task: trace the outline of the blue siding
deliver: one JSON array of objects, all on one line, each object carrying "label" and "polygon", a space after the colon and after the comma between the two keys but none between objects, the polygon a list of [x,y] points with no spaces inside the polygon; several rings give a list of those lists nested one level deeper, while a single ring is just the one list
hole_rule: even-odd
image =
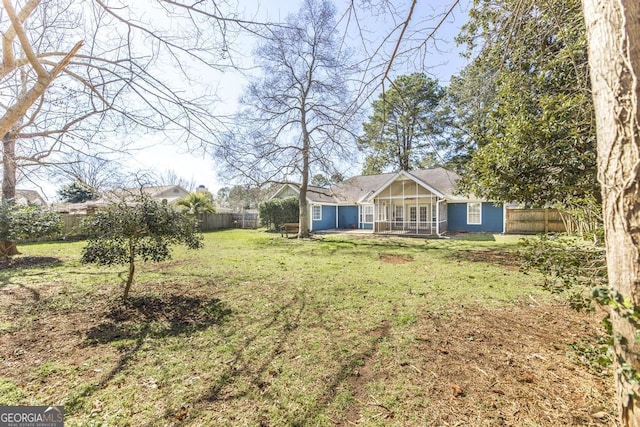
[{"label": "blue siding", "polygon": [[336,206],[332,206],[322,205],[322,219],[319,221],[313,221],[312,211],[311,213],[312,227],[313,231],[322,230],[336,228]]},{"label": "blue siding", "polygon": [[338,228],[348,228],[357,227],[358,223],[358,210],[357,206],[338,206]]},{"label": "blue siding", "polygon": [[503,206],[494,204],[489,202],[482,202],[482,224],[474,225],[467,224],[467,203],[447,203],[447,230],[454,232],[458,231],[477,232],[490,232],[499,233],[503,232]]}]

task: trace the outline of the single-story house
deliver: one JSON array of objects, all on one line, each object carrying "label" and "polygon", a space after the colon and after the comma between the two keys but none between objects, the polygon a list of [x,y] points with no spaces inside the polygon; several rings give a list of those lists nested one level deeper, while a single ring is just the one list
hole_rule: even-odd
[{"label": "single-story house", "polygon": [[[16,189],[15,194],[14,202],[18,205],[37,205],[43,207],[45,207],[47,204],[43,198],[38,191],[34,190]],[[0,194],[0,201],[2,198]]]},{"label": "single-story house", "polygon": [[15,189],[15,202],[20,205],[37,205],[43,207],[47,205],[44,199],[37,190]]},{"label": "single-story house", "polygon": [[[307,199],[309,211],[309,231],[316,231],[335,229],[362,229],[383,234],[438,235],[448,232],[504,232],[505,212],[503,203],[499,204],[477,198],[465,197],[455,194],[456,184],[460,175],[443,168],[428,169],[371,175],[356,176],[328,188],[308,186]],[[271,198],[283,198],[299,195],[299,184],[284,184]]]},{"label": "single-story house", "polygon": [[187,196],[189,192],[179,185],[168,185],[164,186],[151,186],[139,188],[127,188],[111,190],[103,194],[99,199],[88,201],[81,203],[69,203],[56,205],[55,210],[62,213],[79,214],[89,214],[113,204],[122,201],[133,200],[138,196],[144,194],[157,201],[165,202],[169,204],[173,204],[179,200]]}]

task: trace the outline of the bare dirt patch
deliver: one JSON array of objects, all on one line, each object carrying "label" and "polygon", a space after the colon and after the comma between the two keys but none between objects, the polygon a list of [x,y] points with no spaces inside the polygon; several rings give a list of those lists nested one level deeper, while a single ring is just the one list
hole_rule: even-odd
[{"label": "bare dirt patch", "polygon": [[[451,314],[431,313],[418,319],[414,326],[415,336],[412,343],[389,357],[387,353],[378,352],[370,356],[350,383],[356,401],[349,407],[341,425],[380,423],[382,419],[398,425],[461,426],[581,426],[610,425],[614,424],[613,389],[610,368],[593,368],[573,348],[594,345],[602,332],[597,316],[579,314],[562,305],[521,306],[497,308],[466,307]],[[398,407],[385,404],[374,390],[391,389],[399,386],[403,390]]]},{"label": "bare dirt patch", "polygon": [[517,253],[490,249],[484,249],[486,250],[464,251],[457,253],[457,258],[473,262],[483,262],[493,264],[512,269],[519,269],[522,263],[521,259]]},{"label": "bare dirt patch", "polygon": [[381,253],[378,258],[383,262],[393,264],[399,264],[413,262],[414,258],[410,256],[406,255],[401,255],[385,253]]}]

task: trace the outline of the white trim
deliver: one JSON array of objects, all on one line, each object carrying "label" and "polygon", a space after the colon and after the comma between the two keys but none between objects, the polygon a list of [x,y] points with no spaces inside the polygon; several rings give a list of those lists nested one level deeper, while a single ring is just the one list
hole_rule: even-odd
[{"label": "white trim", "polygon": [[295,185],[290,183],[285,183],[287,184],[283,184],[281,188],[274,194],[269,198],[269,201],[274,199],[279,198],[280,194],[286,189],[289,188],[296,192],[299,196],[300,190]]},{"label": "white trim", "polygon": [[394,182],[401,177],[405,177],[408,178],[429,191],[433,194],[444,199],[445,195],[440,192],[421,180],[409,173],[405,171],[401,171],[395,175],[389,180],[385,183],[376,191],[360,200],[361,202],[364,200],[370,200],[374,199],[383,191]]},{"label": "white trim", "polygon": [[503,203],[503,219],[502,217],[503,229],[502,234],[506,234],[506,229],[507,211],[507,207],[506,203]]},{"label": "white trim", "polygon": [[[482,225],[482,206],[483,208],[482,202],[467,202],[466,205],[467,214],[466,217],[467,225]],[[471,222],[470,219],[470,209],[471,205],[478,205],[479,209],[478,222]]]},{"label": "white trim", "polygon": [[442,233],[441,234],[440,225],[440,208],[439,204],[444,201],[444,199],[438,198],[435,205],[436,207],[436,235],[440,237]]},{"label": "white trim", "polygon": [[[363,204],[362,206],[361,204],[360,214],[361,218],[358,218],[362,225],[363,224],[374,224],[375,222],[375,205],[373,204]],[[371,210],[370,214],[371,216],[371,221],[367,221],[367,216],[366,209],[367,209],[370,208]]]}]

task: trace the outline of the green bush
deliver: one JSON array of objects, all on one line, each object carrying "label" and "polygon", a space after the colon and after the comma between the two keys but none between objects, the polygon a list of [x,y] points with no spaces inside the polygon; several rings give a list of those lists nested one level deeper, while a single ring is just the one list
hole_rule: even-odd
[{"label": "green bush", "polygon": [[524,261],[523,268],[525,272],[534,270],[540,272],[544,277],[544,288],[555,294],[561,294],[568,298],[572,307],[579,310],[592,307],[592,302],[598,290],[608,286],[607,277],[606,254],[604,247],[584,240],[580,238],[562,235],[550,236],[542,235],[538,236],[522,239],[521,244],[520,254]]},{"label": "green bush", "polygon": [[90,237],[87,246],[83,249],[81,261],[85,263],[93,263],[101,265],[129,265],[129,273],[122,299],[126,300],[134,277],[136,259],[159,262],[170,258],[170,245],[183,244],[192,250],[202,247],[202,236],[198,231],[198,219],[173,210],[167,203],[159,203],[147,196],[140,196],[130,203],[122,201],[85,219],[84,225]]},{"label": "green bush", "polygon": [[298,222],[299,218],[299,201],[297,197],[291,197],[283,199],[274,199],[264,203],[260,206],[259,211],[261,224],[271,230],[276,229],[284,223],[291,223]]},{"label": "green bush", "polygon": [[12,241],[19,240],[35,239],[55,234],[60,232],[62,225],[60,215],[43,208],[37,205],[19,205],[12,203],[4,203],[0,205],[0,240]]}]

